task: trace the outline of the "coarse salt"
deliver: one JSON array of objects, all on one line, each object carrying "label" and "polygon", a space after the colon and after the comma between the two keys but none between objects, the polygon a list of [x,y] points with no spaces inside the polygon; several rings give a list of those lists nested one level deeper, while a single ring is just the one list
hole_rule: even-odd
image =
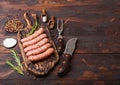
[{"label": "coarse salt", "polygon": [[45,16],[43,16],[42,19],[43,22],[46,22],[47,21],[47,17]]},{"label": "coarse salt", "polygon": [[3,46],[7,48],[11,48],[15,46],[17,44],[17,40],[13,38],[7,38],[3,40]]}]

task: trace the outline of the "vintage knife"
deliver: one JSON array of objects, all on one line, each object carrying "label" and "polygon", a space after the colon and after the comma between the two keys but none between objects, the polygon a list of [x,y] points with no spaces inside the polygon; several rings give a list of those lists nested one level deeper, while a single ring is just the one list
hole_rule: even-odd
[{"label": "vintage knife", "polygon": [[71,59],[73,53],[75,49],[77,38],[73,38],[69,40],[68,41],[66,45],[65,50],[62,56],[63,60],[61,64],[60,65],[59,69],[58,70],[58,74],[57,72],[58,76],[63,76],[64,75],[69,71]]}]

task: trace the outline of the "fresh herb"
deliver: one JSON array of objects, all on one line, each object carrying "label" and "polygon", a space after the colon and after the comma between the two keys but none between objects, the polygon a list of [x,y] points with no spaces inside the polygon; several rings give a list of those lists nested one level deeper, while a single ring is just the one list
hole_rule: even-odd
[{"label": "fresh herb", "polygon": [[10,60],[7,60],[6,63],[14,70],[18,73],[22,75],[24,75],[22,68],[23,69],[20,59],[21,58],[17,55],[19,54],[14,50],[10,50],[12,55],[12,56],[17,64],[17,66],[13,64]]},{"label": "fresh herb", "polygon": [[36,29],[37,29],[39,25],[38,22],[35,22],[35,23],[30,31],[27,35],[28,36],[34,33]]},{"label": "fresh herb", "polygon": [[20,58],[17,54],[18,53],[14,50],[11,50],[11,52],[13,56],[12,56],[15,60],[15,61],[21,69],[22,68],[23,68],[21,63]]},{"label": "fresh herb", "polygon": [[7,60],[6,63],[14,70],[18,73],[22,75],[24,75],[23,71],[21,70],[22,69],[14,65],[11,61]]}]

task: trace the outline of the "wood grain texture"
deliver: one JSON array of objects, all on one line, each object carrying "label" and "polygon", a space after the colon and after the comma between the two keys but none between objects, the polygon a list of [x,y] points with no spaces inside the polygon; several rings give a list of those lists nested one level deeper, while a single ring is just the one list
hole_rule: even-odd
[{"label": "wood grain texture", "polygon": [[[19,1],[21,0],[1,0],[0,7],[0,61],[0,85],[9,85],[7,84],[14,85],[14,84],[21,85],[27,84],[31,85],[36,84],[40,84],[47,85],[49,82],[49,85],[120,85],[120,81],[119,83],[120,77],[120,44],[120,1],[118,0],[25,0]],[[40,16],[42,9],[46,9],[49,16],[49,19],[53,14],[56,18],[62,18],[65,20],[69,19],[69,20],[64,26],[63,36],[65,41],[64,44],[66,44],[67,40],[71,38],[76,37],[78,38],[78,40],[75,52],[72,58],[72,68],[70,72],[65,76],[61,78],[57,76],[56,72],[57,72],[58,67],[56,66],[54,70],[53,69],[47,77],[45,77],[41,78],[41,77],[36,80],[33,80],[33,77],[29,75],[28,76],[26,72],[24,76],[19,75],[11,70],[5,63],[6,60],[12,60],[9,49],[4,48],[2,44],[2,41],[7,37],[12,37],[16,38],[16,34],[9,33],[5,32],[4,27],[5,22],[10,19],[14,18],[18,18],[23,21],[26,27],[26,25],[24,19],[22,18],[24,12],[33,13],[37,13],[37,14],[40,19]],[[52,36],[54,40],[56,40],[58,35],[56,34],[58,34],[56,29],[55,28],[52,32]],[[20,53],[18,46],[17,44],[14,49],[18,51]]]},{"label": "wood grain texture", "polygon": [[[71,72],[67,73],[69,74],[67,75],[62,78],[57,77],[57,71],[58,67],[56,65],[56,67],[47,77],[43,78],[43,80],[47,79],[47,80],[51,79],[55,80],[56,79],[69,79],[86,80],[111,80],[113,79],[118,80],[120,77],[116,75],[119,75],[120,73],[119,74],[120,65],[119,61],[120,59],[119,54],[74,54],[72,59],[72,63],[71,63],[72,65]],[[4,74],[6,75],[1,75],[0,78],[1,79],[27,79],[25,78],[29,79],[30,75],[29,76],[25,74],[25,76],[21,76],[17,74],[14,71],[13,73],[9,67],[8,69],[8,66],[4,63],[7,59],[12,60],[12,58],[10,54],[9,55],[5,54],[4,56],[2,53],[1,57],[0,61],[1,61],[0,67],[1,69],[3,68],[4,70],[1,70],[1,74]],[[5,74],[6,73],[7,73],[9,74]],[[11,72],[9,73],[7,72]]]}]

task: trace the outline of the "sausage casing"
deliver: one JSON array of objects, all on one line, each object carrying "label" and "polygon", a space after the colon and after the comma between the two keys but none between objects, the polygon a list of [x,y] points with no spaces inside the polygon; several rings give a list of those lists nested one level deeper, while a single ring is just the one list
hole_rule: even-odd
[{"label": "sausage casing", "polygon": [[38,49],[36,48],[40,47],[45,44],[49,42],[50,41],[46,38],[43,39],[37,43],[29,46],[24,49],[24,51],[25,53],[31,50]]},{"label": "sausage casing", "polygon": [[23,47],[25,47],[30,46],[34,44],[47,37],[47,35],[46,34],[42,34],[37,37],[29,41],[23,43]]},{"label": "sausage casing", "polygon": [[49,43],[46,44],[34,50],[31,50],[26,53],[26,56],[28,56],[40,54],[50,48],[51,44]]},{"label": "sausage casing", "polygon": [[40,54],[36,55],[29,56],[28,59],[29,60],[35,62],[33,61],[38,61],[46,58],[50,56],[54,51],[54,49],[52,48],[47,49],[45,52],[44,52]]},{"label": "sausage casing", "polygon": [[21,39],[22,44],[23,43],[33,39],[44,32],[44,29],[43,28],[39,28],[39,30],[35,31],[36,32],[31,35],[25,38]]}]

